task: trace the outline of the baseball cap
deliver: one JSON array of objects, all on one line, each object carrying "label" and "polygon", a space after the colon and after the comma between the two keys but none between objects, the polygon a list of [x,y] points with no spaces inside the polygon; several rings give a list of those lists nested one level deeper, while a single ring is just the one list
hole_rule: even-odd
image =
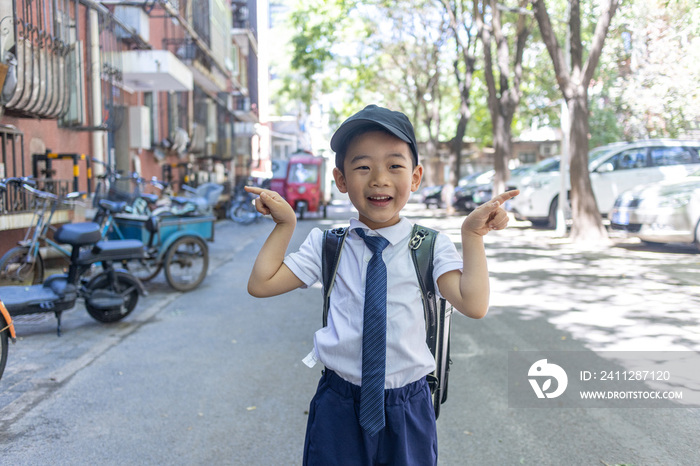
[{"label": "baseball cap", "polygon": [[367,106],[362,110],[353,115],[343,122],[333,135],[330,142],[331,149],[336,153],[336,165],[339,166],[339,152],[343,156],[350,138],[361,128],[367,126],[380,126],[398,138],[409,144],[414,158],[414,162],[418,165],[418,154],[416,141],[413,127],[410,121],[406,115],[400,112],[391,110],[372,104]]}]

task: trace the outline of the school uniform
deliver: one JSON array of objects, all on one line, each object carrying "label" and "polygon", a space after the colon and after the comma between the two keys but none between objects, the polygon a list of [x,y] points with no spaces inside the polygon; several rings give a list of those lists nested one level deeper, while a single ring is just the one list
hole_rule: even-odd
[{"label": "school uniform", "polygon": [[[331,293],[327,326],[315,332],[313,352],[305,360],[320,361],[326,368],[310,407],[303,464],[409,464],[424,465],[437,463],[437,440],[433,407],[425,376],[435,369],[435,360],[426,344],[425,323],[420,288],[408,246],[413,224],[405,219],[393,226],[373,231],[356,219],[351,219],[349,232],[343,248],[333,289]],[[372,254],[361,237],[354,231],[361,227],[367,235],[380,235],[389,242],[382,255],[387,271],[385,405],[386,427],[375,436],[368,436],[358,424],[359,390],[362,383],[362,353],[363,311],[367,266]],[[323,231],[314,228],[296,253],[289,254],[283,261],[307,287],[322,279],[322,255]],[[449,271],[463,269],[463,260],[452,242],[441,233],[436,240],[434,258],[434,280]]]}]

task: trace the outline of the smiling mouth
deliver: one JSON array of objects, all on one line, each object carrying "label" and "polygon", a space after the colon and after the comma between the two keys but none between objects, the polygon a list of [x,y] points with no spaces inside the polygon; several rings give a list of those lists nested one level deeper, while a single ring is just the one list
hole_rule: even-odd
[{"label": "smiling mouth", "polygon": [[392,200],[394,198],[393,197],[386,195],[382,195],[378,196],[368,196],[367,198],[370,204],[375,206],[377,207],[381,207],[388,206]]}]

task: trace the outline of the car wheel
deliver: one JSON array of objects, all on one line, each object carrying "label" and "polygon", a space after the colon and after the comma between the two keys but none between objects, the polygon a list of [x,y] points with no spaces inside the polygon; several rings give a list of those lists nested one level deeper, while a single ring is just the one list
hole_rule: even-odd
[{"label": "car wheel", "polygon": [[558,200],[558,196],[553,199],[553,200],[550,206],[547,221],[547,228],[557,229],[557,220]]}]

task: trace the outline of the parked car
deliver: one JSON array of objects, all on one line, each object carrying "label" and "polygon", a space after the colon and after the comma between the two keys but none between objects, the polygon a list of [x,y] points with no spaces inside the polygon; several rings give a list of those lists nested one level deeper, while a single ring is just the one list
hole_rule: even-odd
[{"label": "parked car", "polygon": [[[604,217],[609,214],[617,197],[623,192],[641,185],[666,180],[676,180],[684,177],[700,168],[700,141],[696,140],[642,140],[629,143],[616,143],[593,149],[589,154],[590,179],[599,211]],[[556,227],[556,213],[558,208],[560,185],[560,174],[557,161],[555,170],[540,172],[534,172],[522,178],[518,186],[521,192],[519,196],[512,200],[511,207],[517,219],[546,224],[551,227]],[[566,179],[566,189],[570,189],[570,182]]]},{"label": "parked car", "polygon": [[700,250],[700,169],[686,178],[676,181],[664,181],[639,187],[621,194],[616,200],[610,215],[612,229],[625,231],[629,236],[637,237],[646,242],[655,243],[694,243]]},{"label": "parked car", "polygon": [[427,208],[438,208],[443,207],[442,194],[443,185],[438,185],[436,186],[432,186],[426,187],[421,190],[422,200],[426,207]]},{"label": "parked car", "polygon": [[486,184],[490,184],[496,171],[492,169],[484,172],[481,172],[470,175],[461,179],[454,191],[453,195],[452,204],[456,210],[470,212],[476,207],[473,202],[473,196],[476,189]]},{"label": "parked car", "polygon": [[[493,198],[493,183],[490,182],[485,184],[476,186],[471,190],[471,200],[466,199],[462,202],[471,210],[487,202]],[[510,177],[506,184],[506,190],[516,189],[520,179],[530,173],[536,167],[532,165],[524,165],[510,170]],[[510,201],[507,202],[506,208],[510,207]],[[493,181],[493,176],[490,180]]]}]

